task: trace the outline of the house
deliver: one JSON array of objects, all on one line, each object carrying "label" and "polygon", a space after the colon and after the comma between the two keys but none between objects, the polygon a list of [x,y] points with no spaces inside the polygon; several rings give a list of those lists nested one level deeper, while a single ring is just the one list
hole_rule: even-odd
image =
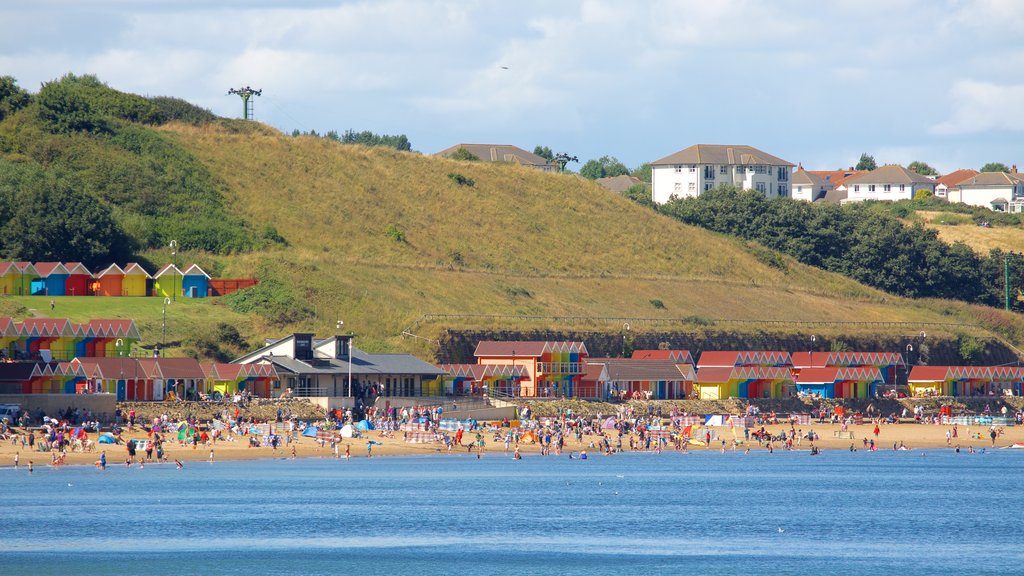
[{"label": "house", "polygon": [[868,389],[867,394],[873,397],[881,394],[883,389],[895,386],[897,379],[897,371],[905,370],[907,366],[902,355],[897,352],[808,351],[792,353],[792,370],[794,378],[798,381],[803,369],[814,368],[837,367],[870,367],[879,369],[881,381]]},{"label": "house", "polygon": [[255,397],[268,398],[279,396],[282,391],[279,378],[272,364],[266,363],[245,364],[225,363],[211,363],[202,365],[208,383],[210,394],[213,399],[230,397],[237,393],[248,392]]},{"label": "house", "polygon": [[70,361],[69,365],[73,367],[80,367],[86,376],[85,389],[90,393],[102,393],[115,394],[117,401],[142,400],[153,400],[153,384],[140,364],[138,359],[131,357],[78,357]]},{"label": "house", "polygon": [[695,197],[722,184],[732,185],[745,190],[756,190],[770,197],[790,197],[790,178],[793,164],[752,147],[744,145],[720,145],[696,144],[651,163],[652,171],[652,198],[655,203],[663,204],[674,198]]},{"label": "house", "polygon": [[204,298],[208,296],[210,276],[201,268],[197,264],[192,264],[182,272],[182,293],[185,297],[196,298]]},{"label": "house", "polygon": [[32,289],[32,293],[41,295],[52,296],[64,296],[66,292],[66,283],[70,273],[68,269],[60,262],[38,262],[33,265],[40,278],[33,282]]},{"label": "house", "polygon": [[933,194],[935,190],[935,181],[927,177],[915,173],[900,165],[885,165],[874,170],[857,174],[847,179],[844,183],[847,189],[847,202],[870,200],[893,201],[912,199],[918,190],[924,190]]},{"label": "house", "polygon": [[947,197],[950,203],[962,203],[974,206],[981,206],[997,212],[1008,212],[1019,213],[1024,211],[1024,175],[1015,173],[993,172],[984,172],[969,176],[956,184],[948,190]]},{"label": "house", "polygon": [[586,366],[585,361],[588,355],[586,347],[583,342],[559,341],[480,341],[477,346],[474,354],[478,364],[495,365],[524,366],[528,376],[520,381],[520,397],[576,397],[575,388],[580,382]]},{"label": "house", "polygon": [[824,199],[830,192],[834,192],[835,188],[834,184],[817,175],[804,169],[800,166],[792,175],[792,198],[798,200],[812,202]]},{"label": "house", "polygon": [[169,263],[162,267],[153,275],[154,283],[154,295],[164,298],[174,298],[179,292],[183,284],[183,275],[181,270],[173,264]]},{"label": "house", "polygon": [[193,358],[172,358],[161,357],[157,358],[138,358],[139,365],[152,384],[153,392],[153,397],[148,399],[161,400],[167,398],[172,398],[190,400],[197,400],[205,397],[210,391],[210,382],[205,371],[199,361]]},{"label": "house", "polygon": [[371,402],[380,397],[419,397],[433,390],[433,384],[446,374],[444,370],[408,354],[381,354],[365,352],[352,346],[352,336],[335,336],[317,341],[312,333],[296,333],[274,341],[233,361],[242,364],[271,364],[283,383],[295,396],[318,397],[350,397],[359,402]]},{"label": "house", "polygon": [[595,182],[610,191],[621,194],[625,192],[633,186],[645,186],[644,182],[638,178],[630,175],[620,175],[616,176],[605,177],[596,179]]},{"label": "house", "polygon": [[140,333],[132,320],[93,320],[85,324],[75,324],[66,319],[52,318],[31,318],[20,322],[4,317],[0,319],[0,356],[6,359],[39,360],[70,360],[77,356],[111,356],[121,354],[128,355],[134,343],[138,342]]},{"label": "house", "polygon": [[692,363],[684,363],[674,359],[600,358],[587,358],[586,362],[587,368],[576,391],[576,397],[605,400],[618,399],[655,399],[659,400],[687,398],[691,393],[693,382],[697,379]]},{"label": "house", "polygon": [[981,172],[971,169],[958,169],[958,170],[936,178],[935,196],[941,198],[948,198],[948,192],[957,184],[972,176],[978,175]]},{"label": "house", "polygon": [[68,271],[68,275],[65,281],[65,295],[70,296],[82,296],[89,295],[89,285],[92,280],[92,273],[81,262],[67,262],[62,265]]},{"label": "house", "polygon": [[559,168],[557,164],[537,155],[515,146],[511,145],[477,144],[467,144],[463,143],[452,146],[436,153],[435,156],[439,156],[449,158],[459,150],[463,149],[475,156],[481,161],[490,162],[500,162],[516,164],[531,167],[546,172],[558,172]]},{"label": "house", "polygon": [[846,180],[862,172],[851,167],[844,170],[822,170],[808,171],[809,174],[821,178],[832,189],[827,191],[824,197],[817,201],[836,204],[840,204],[847,199],[848,190],[846,184]]},{"label": "house", "polygon": [[128,263],[123,270],[124,275],[122,281],[122,296],[143,297],[148,295],[148,290],[147,283],[151,278],[150,274],[137,263]]}]

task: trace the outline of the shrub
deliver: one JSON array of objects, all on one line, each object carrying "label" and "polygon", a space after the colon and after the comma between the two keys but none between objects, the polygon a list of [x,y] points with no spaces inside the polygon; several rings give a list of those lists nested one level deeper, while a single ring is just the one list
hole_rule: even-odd
[{"label": "shrub", "polygon": [[405,233],[399,227],[394,224],[390,224],[385,232],[387,236],[396,242],[403,243],[406,241]]},{"label": "shrub", "polygon": [[448,178],[458,185],[463,186],[473,187],[475,185],[475,181],[460,174],[456,173],[449,173]]},{"label": "shrub", "polygon": [[657,309],[665,309],[665,306],[662,300],[658,299],[651,299],[649,301],[652,306]]}]

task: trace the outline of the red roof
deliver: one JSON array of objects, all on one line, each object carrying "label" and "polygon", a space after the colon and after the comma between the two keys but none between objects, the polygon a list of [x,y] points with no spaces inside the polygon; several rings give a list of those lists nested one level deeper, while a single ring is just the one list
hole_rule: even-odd
[{"label": "red roof", "polygon": [[778,351],[704,351],[701,355],[697,365],[701,367],[724,367],[747,366],[792,366],[792,360],[788,352]]},{"label": "red roof", "polygon": [[850,178],[858,174],[858,171],[854,170],[813,171],[809,170],[806,172],[817,176],[834,186],[838,186]]},{"label": "red roof", "polygon": [[960,169],[937,178],[936,179],[936,185],[942,184],[949,188],[951,188],[965,180],[980,173],[976,170],[970,169]]},{"label": "red roof", "polygon": [[792,364],[794,368],[822,367],[833,366],[873,366],[877,367],[888,366],[905,366],[902,354],[895,352],[793,352],[792,357]]},{"label": "red roof", "polygon": [[34,267],[40,277],[46,278],[57,269],[60,268],[56,273],[68,273],[67,269],[59,262],[37,262]]}]

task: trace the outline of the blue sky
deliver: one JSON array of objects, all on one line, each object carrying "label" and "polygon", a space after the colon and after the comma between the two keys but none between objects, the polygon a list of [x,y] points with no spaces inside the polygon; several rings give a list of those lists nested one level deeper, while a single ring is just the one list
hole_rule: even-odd
[{"label": "blue sky", "polygon": [[542,1],[406,0],[326,1],[251,0],[23,0],[0,3],[0,74],[11,74],[29,91],[68,72],[93,74],[117,89],[143,94],[180,96],[224,116],[241,116],[241,101],[226,90],[248,85],[264,91],[255,101],[255,117],[282,130],[363,130],[408,136],[415,149],[429,154],[460,142],[511,143],[531,150],[539,144],[587,159],[611,154],[633,167],[696,143],[748,144],[812,169],[834,169],[855,164],[861,152],[872,153],[880,164],[925,160],[943,172],[993,161],[1024,166],[1024,8],[1013,0],[848,0],[844,1],[748,0],[651,1],[575,0]]}]

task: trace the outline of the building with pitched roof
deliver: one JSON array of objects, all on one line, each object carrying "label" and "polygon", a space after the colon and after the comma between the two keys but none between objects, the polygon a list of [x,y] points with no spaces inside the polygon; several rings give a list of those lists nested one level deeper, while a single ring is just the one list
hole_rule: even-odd
[{"label": "building with pitched roof", "polygon": [[812,202],[825,199],[829,192],[834,192],[835,188],[834,184],[818,175],[812,172],[805,170],[801,166],[792,174],[792,197],[797,200]]},{"label": "building with pitched roof", "polygon": [[747,190],[756,190],[770,197],[789,197],[792,163],[752,147],[744,145],[723,145],[697,144],[652,162],[652,198],[655,203],[664,204],[672,198],[696,197],[702,193],[724,184]]},{"label": "building with pitched roof", "polygon": [[664,400],[669,399],[686,399],[690,394],[696,375],[692,363],[682,362],[676,359],[640,359],[635,358],[586,358],[587,369],[576,391],[576,397],[605,400],[646,399]]},{"label": "building with pitched roof", "polygon": [[1024,367],[1010,366],[914,366],[908,377],[908,386],[911,396],[953,396],[958,397],[983,396],[1001,396],[1005,394],[1021,395],[1024,387]]},{"label": "building with pitched roof", "polygon": [[935,196],[939,198],[948,198],[948,191],[957,184],[972,176],[979,174],[979,171],[972,169],[959,169],[955,171],[935,178],[936,185],[935,188]]},{"label": "building with pitched roof", "polygon": [[911,200],[919,189],[933,194],[935,190],[935,180],[915,173],[900,165],[885,165],[874,170],[857,174],[847,179],[844,183],[847,189],[847,202],[870,200],[890,201]]},{"label": "building with pitched roof", "polygon": [[1019,213],[1024,211],[1024,175],[1016,173],[994,172],[983,172],[968,176],[948,189],[947,198],[951,203],[962,203],[974,206],[984,207],[997,212],[1008,212]]},{"label": "building with pitched roof", "polygon": [[70,273],[68,269],[60,262],[38,262],[33,265],[39,275],[39,279],[33,282],[32,293],[41,295],[52,296],[64,296],[66,292],[66,283]]},{"label": "building with pitched roof", "polygon": [[619,193],[623,193],[634,186],[645,186],[644,182],[638,178],[627,174],[605,177],[596,179],[595,182],[611,192]]},{"label": "building with pitched roof", "polygon": [[449,158],[461,149],[463,149],[477,157],[480,161],[516,164],[533,168],[546,172],[558,172],[558,165],[544,158],[513,145],[475,144],[462,143],[449,147],[434,155]]},{"label": "building with pitched roof", "polygon": [[520,396],[525,397],[576,397],[575,387],[580,383],[586,367],[585,361],[588,355],[584,342],[560,341],[480,341],[477,346],[474,354],[479,364],[522,366],[526,368],[527,376],[520,383]]},{"label": "building with pitched roof", "polygon": [[352,336],[335,336],[317,341],[312,333],[296,333],[274,341],[233,361],[242,364],[272,364],[284,387],[292,389],[293,395],[311,397],[349,397],[370,403],[378,397],[418,397],[432,394],[445,371],[434,365],[407,354],[383,354],[366,352],[352,346]]}]

